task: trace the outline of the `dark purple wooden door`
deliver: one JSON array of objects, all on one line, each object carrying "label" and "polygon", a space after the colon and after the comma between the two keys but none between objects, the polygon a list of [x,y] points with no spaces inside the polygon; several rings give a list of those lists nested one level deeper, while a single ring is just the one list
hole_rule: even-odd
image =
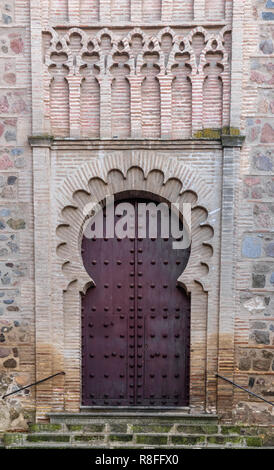
[{"label": "dark purple wooden door", "polygon": [[[120,240],[116,238],[90,240],[84,237],[82,244],[83,261],[87,271],[95,281],[96,286],[89,289],[82,299],[82,403],[86,406],[183,406],[188,404],[189,374],[190,316],[190,299],[182,289],[176,286],[177,277],[183,272],[188,260],[190,250],[173,250],[172,239],[127,238]],[[139,200],[130,200],[135,206],[136,226],[137,224],[137,204]]]}]

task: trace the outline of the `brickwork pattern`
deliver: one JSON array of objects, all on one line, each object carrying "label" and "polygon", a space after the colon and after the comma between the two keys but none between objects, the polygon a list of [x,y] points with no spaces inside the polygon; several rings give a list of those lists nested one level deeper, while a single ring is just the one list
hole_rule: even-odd
[{"label": "brickwork pattern", "polygon": [[[235,349],[236,353],[235,372],[235,381],[273,402],[274,393],[273,382],[274,366],[271,361],[274,356],[272,332],[273,324],[273,260],[273,244],[272,191],[271,186],[273,181],[272,150],[274,140],[273,101],[273,85],[272,74],[273,64],[274,4],[270,1],[253,0],[245,2],[244,13],[242,104],[241,125],[246,135],[246,141],[242,151],[239,187],[239,199],[237,264],[237,312],[235,320]],[[234,400],[235,406],[234,410],[236,419],[244,420],[251,423],[264,421],[273,424],[273,408],[257,400],[252,399],[246,400],[242,393],[235,391]]]},{"label": "brickwork pattern", "polygon": [[[193,202],[202,205],[203,230],[197,232],[196,265],[190,264],[183,280],[192,293],[192,341],[191,410],[218,412],[227,420],[273,425],[272,408],[215,379],[217,371],[273,401],[274,345],[273,287],[274,283],[273,193],[273,109],[274,5],[271,0],[183,0],[131,0],[7,0],[0,2],[0,363],[0,390],[2,394],[63,369],[68,374],[38,388],[36,401],[33,389],[0,403],[0,429],[26,429],[26,424],[37,407],[37,419],[44,419],[48,411],[80,411],[80,309],[79,294],[90,280],[76,259],[80,232],[63,236],[66,231],[60,224],[67,220],[72,224],[74,216],[90,194],[102,195],[104,184],[117,191],[128,187],[165,193],[171,201],[178,196],[178,184]],[[246,141],[241,151],[239,141],[230,137],[246,133]],[[215,436],[220,445],[225,445],[220,428]],[[250,442],[264,444],[264,437],[253,436]],[[27,143],[27,135],[37,136],[30,149]],[[247,445],[247,437],[240,437],[240,445]],[[208,432],[204,442],[213,444]],[[164,435],[162,441],[173,439]]]},{"label": "brickwork pattern", "polygon": [[195,28],[187,33],[183,30],[174,30],[168,27],[153,31],[152,35],[139,28],[119,33],[106,28],[89,34],[78,28],[73,28],[61,35],[52,29],[45,33],[45,47],[50,43],[50,47],[45,49],[44,94],[47,107],[45,116],[49,132],[58,137],[127,138],[187,138],[204,129],[218,129],[220,134],[223,126],[229,127],[230,65],[231,43],[229,30],[226,25],[217,34],[200,27]]}]

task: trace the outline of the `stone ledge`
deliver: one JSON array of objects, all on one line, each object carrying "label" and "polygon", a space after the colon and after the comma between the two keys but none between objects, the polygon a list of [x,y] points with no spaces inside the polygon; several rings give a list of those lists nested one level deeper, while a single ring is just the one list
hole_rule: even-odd
[{"label": "stone ledge", "polygon": [[239,147],[241,148],[244,142],[245,138],[245,136],[237,135],[239,136],[229,135],[222,135],[221,138],[222,146],[225,147]]},{"label": "stone ledge", "polygon": [[46,135],[40,134],[42,135],[37,135],[29,136],[28,139],[29,145],[32,147],[50,147],[52,143],[54,138],[52,136],[45,134]]}]

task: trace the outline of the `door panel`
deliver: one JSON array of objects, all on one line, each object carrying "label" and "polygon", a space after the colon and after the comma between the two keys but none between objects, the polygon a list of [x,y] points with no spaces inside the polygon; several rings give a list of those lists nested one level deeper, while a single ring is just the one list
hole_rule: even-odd
[{"label": "door panel", "polygon": [[[188,402],[189,372],[190,300],[184,291],[176,286],[177,279],[185,268],[191,250],[172,250],[172,238],[141,239],[137,237],[130,239],[126,238],[121,240],[116,238],[91,240],[84,237],[82,244],[83,261],[87,271],[97,285],[89,289],[82,299],[82,362],[83,406],[111,406],[115,405],[134,406],[185,406]],[[138,199],[128,201],[134,204],[136,227],[138,216]]]}]

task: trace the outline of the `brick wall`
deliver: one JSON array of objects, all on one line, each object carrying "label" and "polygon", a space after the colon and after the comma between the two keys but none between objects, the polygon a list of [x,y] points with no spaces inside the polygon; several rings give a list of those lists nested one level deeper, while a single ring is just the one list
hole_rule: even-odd
[{"label": "brick wall", "polygon": [[[272,192],[273,178],[272,151],[274,139],[273,100],[273,68],[274,2],[254,0],[245,2],[244,16],[243,71],[241,127],[247,138],[241,154],[241,165],[238,197],[239,197],[238,225],[237,288],[238,307],[235,322],[235,346],[236,350],[235,379],[244,386],[273,402],[274,390],[274,344],[272,334],[274,328],[273,289],[274,266],[273,261],[273,196]],[[253,399],[246,400],[244,394],[236,392],[235,397],[235,414],[237,418],[247,420],[251,422],[272,421],[271,407]]]},{"label": "brick wall", "polygon": [[[69,191],[76,181],[82,181],[90,158],[106,180],[111,162],[121,161],[124,169],[136,158],[136,149],[144,149],[138,161],[145,173],[148,166],[147,158],[156,162],[160,153],[173,161],[171,168],[182,168],[186,186],[203,203],[207,194],[211,227],[215,222],[212,263],[207,265],[210,274],[212,266],[214,283],[203,282],[195,287],[194,312],[204,305],[206,312],[194,317],[192,337],[203,358],[193,355],[192,405],[213,411],[218,400],[220,413],[228,413],[232,402],[234,419],[249,422],[270,422],[272,418],[269,407],[237,391],[216,382],[217,356],[221,372],[243,385],[273,401],[274,345],[273,287],[274,283],[273,188],[273,111],[274,3],[269,0],[248,0],[244,2],[227,0],[144,0],[54,0],[48,1],[7,0],[0,2],[0,348],[0,392],[4,393],[69,365],[72,351],[77,355],[80,345],[77,333],[80,321],[74,323],[77,339],[71,334],[70,322],[75,320],[79,290],[70,297],[74,284],[68,286],[62,277],[71,268],[56,261],[59,240],[55,235],[62,211],[68,205]],[[80,397],[79,364],[75,361],[67,386],[60,380],[40,388],[37,401],[40,418],[49,410],[78,410]],[[34,390],[0,404],[0,428],[22,428],[35,407]],[[240,153],[238,147],[221,151],[220,134],[246,134],[246,141]],[[31,134],[44,137],[30,149],[26,138]],[[152,151],[147,154],[143,139],[149,139]],[[59,141],[45,140],[45,134],[59,137]],[[197,142],[182,140],[175,149],[175,140],[194,138]],[[195,178],[200,180],[201,193],[195,189]],[[136,145],[122,139],[140,139]],[[164,139],[166,144],[157,144],[158,138]],[[193,276],[201,276],[195,267]],[[85,138],[99,139],[89,143]],[[77,187],[88,192],[89,187]],[[223,230],[219,225],[221,213]]]},{"label": "brick wall", "polygon": [[[31,132],[31,82],[30,59],[30,19],[29,2],[25,0],[8,0],[0,2],[0,186],[0,331],[0,395],[27,384],[34,379],[34,295],[33,272],[33,226],[32,203],[32,165],[31,150],[26,139]],[[33,410],[32,392],[27,391],[12,399],[0,404],[0,429],[8,427],[12,429],[25,426],[24,418]]]}]

